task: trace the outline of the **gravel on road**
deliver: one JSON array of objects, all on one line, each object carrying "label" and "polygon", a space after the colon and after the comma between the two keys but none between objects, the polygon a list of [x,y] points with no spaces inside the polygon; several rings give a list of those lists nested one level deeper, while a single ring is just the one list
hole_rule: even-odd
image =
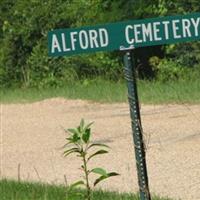
[{"label": "gravel on road", "polygon": [[[90,165],[104,167],[110,171],[118,171],[122,176],[112,178],[99,185],[105,189],[110,190],[134,192],[138,191],[135,162],[130,123],[129,110],[128,103],[104,104],[97,103],[79,100],[68,100],[60,98],[56,98],[33,103],[23,104],[1,104],[1,148],[0,161],[1,169],[0,174],[1,178],[19,179],[29,181],[38,181],[59,184],[71,183],[79,178],[81,174],[79,167],[79,161],[75,157],[63,158],[61,148],[65,143],[66,134],[61,127],[70,128],[77,126],[82,118],[89,122],[94,121],[93,130],[93,140],[106,143],[111,147],[110,153],[104,156],[98,158]],[[185,105],[141,105],[141,113],[146,149],[150,188],[151,192],[158,195],[171,197],[175,199],[190,200],[200,200],[200,105]]]}]

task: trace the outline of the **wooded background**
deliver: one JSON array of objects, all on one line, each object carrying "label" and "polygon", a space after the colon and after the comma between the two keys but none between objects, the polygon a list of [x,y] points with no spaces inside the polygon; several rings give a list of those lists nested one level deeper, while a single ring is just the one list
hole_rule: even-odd
[{"label": "wooded background", "polygon": [[[34,87],[38,88],[51,87],[60,87],[69,82],[86,79],[95,79],[100,78],[113,81],[118,81],[123,79],[123,66],[121,53],[117,51],[109,53],[105,52],[68,57],[49,58],[47,50],[47,33],[51,30],[61,28],[77,27],[115,22],[132,19],[139,19],[191,13],[200,12],[200,5],[199,0],[175,0],[171,1],[167,0],[0,0],[0,87],[4,88],[13,87]],[[137,69],[139,78],[160,81],[175,81],[179,79],[198,79],[200,76],[200,41],[197,42],[176,44],[172,45],[139,48],[134,52],[137,59]]]}]

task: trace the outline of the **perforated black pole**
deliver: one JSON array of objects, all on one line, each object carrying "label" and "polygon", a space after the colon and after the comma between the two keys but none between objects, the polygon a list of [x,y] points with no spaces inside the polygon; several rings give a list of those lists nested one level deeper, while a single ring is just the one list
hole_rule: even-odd
[{"label": "perforated black pole", "polygon": [[135,62],[132,56],[131,55],[131,51],[129,50],[125,51],[124,58],[125,79],[127,80],[128,92],[128,97],[129,101],[130,111],[132,130],[133,139],[135,151],[136,162],[138,178],[140,197],[141,200],[151,200],[148,183],[147,169],[146,164],[145,152],[143,139],[141,121],[139,106],[136,78],[135,71]]}]

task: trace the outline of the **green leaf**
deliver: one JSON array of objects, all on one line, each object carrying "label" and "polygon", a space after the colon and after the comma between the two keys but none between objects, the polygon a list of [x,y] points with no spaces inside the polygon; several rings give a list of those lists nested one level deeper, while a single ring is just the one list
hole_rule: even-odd
[{"label": "green leaf", "polygon": [[69,189],[72,189],[76,187],[81,185],[85,185],[84,181],[80,180],[82,181],[78,181],[74,183],[69,186]]},{"label": "green leaf", "polygon": [[73,140],[73,138],[72,137],[69,137],[65,139],[68,140],[70,142],[74,141]]},{"label": "green leaf", "polygon": [[105,170],[102,168],[95,168],[90,171],[96,174],[99,174],[103,176],[107,176],[107,174],[106,170]]},{"label": "green leaf", "polygon": [[84,119],[81,119],[80,126],[80,130],[82,133],[84,126]]},{"label": "green leaf", "polygon": [[72,147],[74,148],[68,149],[65,151],[64,152],[64,153],[68,153],[70,151],[78,151],[80,150],[76,147]]},{"label": "green leaf", "polygon": [[102,181],[110,177],[116,176],[120,175],[119,174],[115,172],[110,172],[112,173],[109,173],[105,176],[101,176],[97,179],[95,180],[94,185],[95,186]]},{"label": "green leaf", "polygon": [[88,149],[92,148],[93,147],[98,147],[96,146],[102,147],[111,148],[109,146],[104,144],[98,143],[94,143],[90,145],[89,145]]},{"label": "green leaf", "polygon": [[107,176],[100,176],[99,178],[95,180],[94,185],[94,187],[99,183],[107,178]]},{"label": "green leaf", "polygon": [[[66,157],[69,156],[70,154],[75,153],[77,152],[71,151],[65,154],[64,154],[64,157]],[[78,153],[78,152],[77,153]]]},{"label": "green leaf", "polygon": [[90,122],[92,123],[87,124],[84,129],[86,130],[87,129],[95,122]]},{"label": "green leaf", "polygon": [[67,129],[67,131],[73,134],[78,134],[78,131],[75,129]]},{"label": "green leaf", "polygon": [[69,145],[73,143],[70,141],[69,142],[65,144],[60,148],[65,148]]},{"label": "green leaf", "polygon": [[81,132],[81,127],[79,125],[77,128],[78,134],[81,134],[82,130]]},{"label": "green leaf", "polygon": [[73,139],[72,142],[75,143],[79,141],[80,139],[79,135],[76,133],[73,135]]},{"label": "green leaf", "polygon": [[69,132],[69,131],[61,126],[61,127],[66,133]]},{"label": "green leaf", "polygon": [[88,129],[86,129],[84,134],[82,135],[82,139],[85,143],[89,143],[88,142],[90,138],[91,132],[89,131],[91,131],[89,127]]},{"label": "green leaf", "polygon": [[90,156],[89,156],[87,161],[89,161],[92,157],[102,154],[108,153],[108,151],[104,150],[99,150],[93,154]]},{"label": "green leaf", "polygon": [[108,176],[109,177],[121,175],[115,172],[111,172],[107,174]]},{"label": "green leaf", "polygon": [[64,151],[64,153],[63,153],[65,157],[73,153],[80,153],[80,150],[77,148],[74,148]]}]

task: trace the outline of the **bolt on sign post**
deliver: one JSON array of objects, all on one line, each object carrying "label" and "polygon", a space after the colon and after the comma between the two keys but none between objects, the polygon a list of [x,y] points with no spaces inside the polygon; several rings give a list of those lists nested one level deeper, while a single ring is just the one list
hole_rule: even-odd
[{"label": "bolt on sign post", "polygon": [[147,169],[146,165],[145,154],[139,106],[135,73],[135,63],[131,54],[131,53],[134,48],[157,45],[170,44],[181,42],[196,41],[200,40],[200,12],[184,15],[172,16],[157,18],[153,18],[141,20],[133,20],[108,24],[69,29],[61,29],[53,30],[48,33],[48,53],[50,57],[61,56],[71,56],[77,54],[94,52],[119,50],[124,51],[124,57],[125,77],[127,81],[131,121],[133,138],[135,153],[139,187],[141,200],[151,200],[148,183]]}]

